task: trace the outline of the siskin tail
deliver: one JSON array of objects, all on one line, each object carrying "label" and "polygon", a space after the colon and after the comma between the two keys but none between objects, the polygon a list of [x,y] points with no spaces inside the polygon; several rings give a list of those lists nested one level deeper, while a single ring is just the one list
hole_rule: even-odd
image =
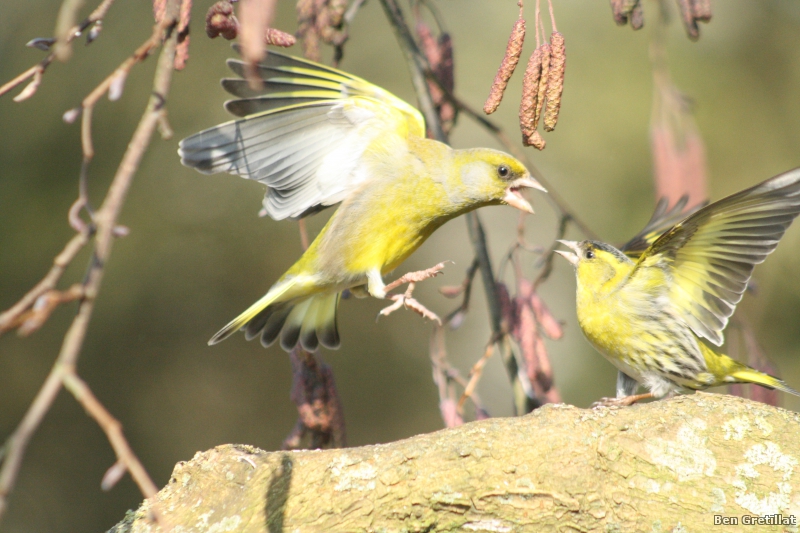
[{"label": "siskin tail", "polygon": [[750,383],[800,396],[800,392],[793,389],[780,379],[745,365],[723,354],[718,353],[701,342],[700,347],[705,359],[708,369],[713,375],[716,380],[716,385],[721,385],[727,383]]},{"label": "siskin tail", "polygon": [[761,372],[749,367],[743,366],[743,368],[732,373],[729,375],[738,382],[747,383],[754,383],[771,389],[775,389],[798,396],[800,396],[800,392],[791,388],[783,381],[773,376]]}]

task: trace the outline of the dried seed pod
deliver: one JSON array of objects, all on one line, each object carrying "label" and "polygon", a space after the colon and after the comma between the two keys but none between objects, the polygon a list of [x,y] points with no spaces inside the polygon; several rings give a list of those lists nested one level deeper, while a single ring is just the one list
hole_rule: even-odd
[{"label": "dried seed pod", "polygon": [[267,28],[265,32],[265,44],[283,47],[289,47],[294,45],[297,39],[292,35],[274,28]]},{"label": "dried seed pod", "polygon": [[545,335],[552,340],[559,340],[563,335],[563,328],[560,322],[556,320],[548,308],[536,292],[531,294],[530,302],[533,309],[536,320]]},{"label": "dried seed pod", "polygon": [[446,32],[440,34],[438,40],[438,47],[440,59],[438,66],[434,70],[442,84],[447,90],[452,92],[454,89],[454,67],[453,48],[451,36]]},{"label": "dried seed pod", "polygon": [[627,15],[623,12],[622,7],[623,0],[610,0],[610,4],[612,11],[612,15],[616,24],[621,26],[627,24],[628,19]]},{"label": "dried seed pod", "polygon": [[517,314],[515,310],[516,307],[512,301],[507,286],[501,282],[497,282],[496,287],[497,295],[500,306],[502,318],[509,330],[513,330],[517,321]]},{"label": "dried seed pod", "polygon": [[559,32],[553,32],[551,36],[551,50],[548,77],[546,91],[547,107],[543,121],[545,131],[553,131],[556,125],[561,104],[561,99],[563,91],[565,68],[565,41],[563,35]]},{"label": "dried seed pod", "polygon": [[206,15],[206,32],[209,38],[215,38],[220,35],[227,40],[231,40],[237,37],[239,26],[238,21],[233,12],[233,7],[229,1],[225,0],[221,0],[212,5],[209,9]]},{"label": "dried seed pod", "polygon": [[711,20],[712,16],[711,0],[692,0],[692,8],[694,19],[699,21],[708,22]]},{"label": "dried seed pod", "polygon": [[537,128],[538,118],[535,113],[537,102],[538,90],[541,73],[542,63],[542,48],[538,46],[529,59],[525,72],[522,89],[522,98],[520,104],[519,118],[521,131],[524,139],[530,137]]},{"label": "dried seed pod", "polygon": [[[443,87],[452,92],[454,86],[452,42],[448,33],[442,33],[439,38],[435,39],[428,25],[421,21],[416,25],[416,31],[420,46],[433,72]],[[455,114],[455,109],[446,98],[440,86],[432,80],[428,80],[428,86],[431,97],[442,123],[442,127],[445,132],[450,132]]]},{"label": "dried seed pod", "polygon": [[526,300],[523,296],[517,296],[514,300],[515,307],[518,311],[518,326],[514,331],[514,337],[519,345],[525,364],[525,370],[531,384],[535,386],[536,375],[540,366],[537,358],[536,347],[538,335],[537,327],[532,309]]},{"label": "dried seed pod", "polygon": [[688,36],[692,40],[697,40],[699,37],[699,29],[697,25],[697,22],[694,16],[693,5],[692,0],[677,0],[678,5],[680,10],[683,23]]},{"label": "dried seed pod", "polygon": [[637,4],[631,13],[630,18],[630,22],[632,29],[637,30],[641,29],[644,25],[644,15],[643,10],[641,4]]},{"label": "dried seed pod", "polygon": [[533,146],[539,150],[543,150],[545,148],[546,144],[545,140],[543,139],[538,131],[534,131],[531,136],[525,137],[523,135],[523,144],[527,146]]},{"label": "dried seed pod", "polygon": [[530,376],[534,389],[540,389],[542,392],[536,396],[542,396],[550,390],[553,386],[552,371],[549,361],[549,357],[547,351],[543,338],[537,334],[534,339],[533,352],[539,366],[533,376]]},{"label": "dried seed pod", "polygon": [[547,42],[541,45],[542,60],[541,74],[537,91],[537,97],[535,113],[535,125],[537,124],[545,104],[545,98],[547,91],[547,87],[549,79],[550,62],[551,54],[551,47]]},{"label": "dried seed pod", "polygon": [[610,0],[610,4],[612,9],[612,13],[615,21],[618,25],[626,25],[633,11],[637,9],[641,12],[640,0]]},{"label": "dried seed pod", "polygon": [[324,1],[321,3],[316,0],[297,0],[296,8],[298,23],[298,28],[296,34],[298,38],[302,39],[303,49],[303,56],[314,61],[319,61],[321,56],[319,47],[320,45],[320,35],[317,24],[318,11],[324,7]]},{"label": "dried seed pod", "polygon": [[455,298],[462,294],[465,288],[464,285],[457,285],[455,286],[442,286],[438,289],[440,293],[447,298]]},{"label": "dried seed pod", "polygon": [[494,79],[489,96],[484,105],[484,113],[489,114],[495,112],[501,101],[508,82],[516,67],[520,57],[524,41],[525,33],[525,21],[520,16],[515,23],[508,41],[505,55]]},{"label": "dried seed pod", "polygon": [[192,0],[182,0],[180,8],[180,13],[179,22],[177,27],[178,37],[178,43],[173,63],[175,70],[179,71],[184,69],[189,58],[189,46],[190,42],[189,27],[191,16]]},{"label": "dried seed pod", "polygon": [[[448,33],[441,33],[438,39],[438,47],[440,59],[438,66],[433,70],[446,90],[452,93],[454,89],[454,65],[452,39]],[[442,103],[438,105],[440,118],[445,126],[447,131],[451,128],[456,116],[456,111],[454,106],[442,96]]]},{"label": "dried seed pod", "polygon": [[324,42],[333,46],[340,46],[348,39],[348,33],[342,30],[344,9],[341,9],[341,3],[335,4],[332,0],[330,3],[318,8],[316,23],[317,31]]},{"label": "dried seed pod", "polygon": [[153,0],[153,8],[154,18],[156,22],[160,22],[162,19],[166,10],[166,0]]}]

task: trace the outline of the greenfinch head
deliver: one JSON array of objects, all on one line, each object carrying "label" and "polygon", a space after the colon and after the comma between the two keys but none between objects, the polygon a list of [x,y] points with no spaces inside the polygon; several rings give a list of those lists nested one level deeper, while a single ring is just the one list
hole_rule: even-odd
[{"label": "greenfinch head", "polygon": [[530,204],[521,194],[521,190],[527,188],[534,188],[546,192],[545,188],[537,181],[531,175],[524,165],[517,159],[503,152],[484,148],[457,151],[456,167],[460,169],[460,179],[463,186],[463,191],[475,204],[484,205],[495,205],[506,204],[533,215],[534,211]]}]

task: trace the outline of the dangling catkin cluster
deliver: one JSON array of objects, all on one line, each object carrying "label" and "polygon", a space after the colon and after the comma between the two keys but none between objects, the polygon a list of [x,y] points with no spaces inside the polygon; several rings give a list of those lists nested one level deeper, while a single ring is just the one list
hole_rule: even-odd
[{"label": "dangling catkin cluster", "polygon": [[559,32],[555,31],[551,36],[550,43],[545,43],[536,48],[529,61],[523,82],[523,92],[519,114],[523,143],[528,146],[533,146],[540,150],[544,149],[546,143],[537,130],[539,121],[544,112],[543,122],[545,131],[553,131],[556,125],[560,108],[563,89],[566,57],[564,36]]},{"label": "dangling catkin cluster", "polygon": [[344,26],[344,14],[347,7],[347,0],[297,0],[296,7],[298,22],[297,38],[302,39],[304,57],[318,62],[321,56],[320,45],[323,42],[336,47],[341,46],[347,40],[348,35]]},{"label": "dangling catkin cluster", "polygon": [[[554,30],[548,43],[541,44],[535,49],[528,62],[523,81],[522,96],[519,113],[520,127],[524,144],[543,150],[546,144],[537,130],[538,124],[544,113],[543,121],[545,131],[553,131],[556,125],[560,108],[564,82],[565,62],[565,41],[563,35],[556,30],[553,22]],[[484,111],[490,115],[498,108],[507,84],[517,65],[520,58],[525,35],[525,22],[522,16],[522,7],[520,3],[520,14],[514,26],[506,48],[506,53],[495,77],[489,96],[484,105]],[[537,27],[539,26],[537,5]]]},{"label": "dangling catkin cluster", "polygon": [[699,32],[698,21],[709,22],[712,16],[710,0],[677,0],[681,13],[681,17],[685,27],[687,34],[691,40],[695,40],[699,39]]},{"label": "dangling catkin cluster", "polygon": [[[710,22],[712,15],[711,0],[676,0],[687,34],[691,40],[697,40],[699,36],[698,22]],[[640,0],[610,0],[614,20],[619,25],[625,25],[629,23],[634,30],[642,29],[644,22],[644,16]]]},{"label": "dangling catkin cluster", "polygon": [[640,0],[610,0],[613,17],[616,23],[621,26],[629,23],[634,30],[640,30],[644,24],[644,16]]},{"label": "dangling catkin cluster", "polygon": [[[416,26],[416,33],[422,50],[426,57],[433,73],[447,92],[452,93],[454,89],[454,65],[452,39],[447,32],[441,32],[437,38],[433,36],[432,31],[424,21],[420,20]],[[440,118],[443,131],[447,133],[452,129],[456,116],[456,109],[446,97],[444,92],[436,82],[428,80],[429,91],[437,112]]]}]

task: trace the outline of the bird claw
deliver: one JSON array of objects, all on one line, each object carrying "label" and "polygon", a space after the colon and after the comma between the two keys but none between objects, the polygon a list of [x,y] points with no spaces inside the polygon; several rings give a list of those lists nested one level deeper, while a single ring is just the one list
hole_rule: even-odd
[{"label": "bird claw", "polygon": [[425,270],[407,273],[391,283],[385,286],[384,291],[388,292],[406,283],[413,284],[436,276],[441,273],[447,262],[447,260]]},{"label": "bird claw", "polygon": [[643,394],[611,398],[609,397],[604,397],[591,405],[591,409],[619,407],[626,407],[645,399],[653,398],[652,393],[645,393]]},{"label": "bird claw", "polygon": [[386,295],[385,298],[393,300],[394,303],[386,307],[379,312],[379,316],[387,316],[401,307],[409,309],[430,320],[434,321],[441,326],[442,322],[438,315],[428,309],[411,296],[416,283],[436,276],[441,273],[447,262],[442,262],[434,266],[425,270],[407,273],[385,287],[385,291],[388,292],[404,284],[409,284],[406,290],[403,294],[395,295]]},{"label": "bird claw", "polygon": [[441,319],[434,313],[428,309],[411,296],[413,289],[413,283],[411,283],[408,290],[404,294],[386,296],[395,302],[378,312],[380,316],[387,316],[401,307],[409,309],[430,320],[437,322],[438,325],[442,325]]}]

